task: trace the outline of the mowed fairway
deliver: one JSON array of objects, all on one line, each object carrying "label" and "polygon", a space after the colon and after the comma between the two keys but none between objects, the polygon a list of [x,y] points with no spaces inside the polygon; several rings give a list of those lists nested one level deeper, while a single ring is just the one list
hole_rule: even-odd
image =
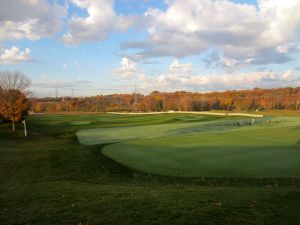
[{"label": "mowed fairway", "polygon": [[[250,126],[251,118],[220,118],[210,116],[208,119],[198,122],[168,124],[115,128],[107,128],[77,131],[80,142],[87,145],[113,143],[103,148],[103,154],[129,167],[150,173],[176,176],[195,177],[218,177],[273,178],[291,178],[300,177],[300,119],[296,117],[271,117],[256,119],[254,125]],[[236,124],[242,120],[242,127]]]},{"label": "mowed fairway", "polygon": [[142,117],[151,118],[155,121],[161,117],[165,117],[164,122],[165,123],[153,125],[151,120],[148,121],[148,125],[138,126],[113,127],[105,128],[82,130],[78,131],[77,134],[80,143],[87,145],[91,145],[113,143],[128,141],[132,140],[149,139],[164,137],[169,136],[174,136],[190,134],[195,134],[201,132],[206,132],[210,130],[223,129],[225,128],[225,126],[221,126],[225,124],[229,125],[226,127],[228,130],[230,125],[230,127],[233,128],[232,123],[229,119],[224,119],[219,116],[192,116],[190,117],[186,115],[181,118],[180,116],[172,115],[170,120],[170,115],[167,116],[163,115],[144,115],[140,116],[131,116],[127,119],[128,121],[132,120],[134,121],[138,118]]}]

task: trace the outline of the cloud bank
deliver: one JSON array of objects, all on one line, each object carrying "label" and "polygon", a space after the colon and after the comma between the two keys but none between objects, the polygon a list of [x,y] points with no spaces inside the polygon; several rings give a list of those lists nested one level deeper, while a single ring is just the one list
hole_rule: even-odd
[{"label": "cloud bank", "polygon": [[131,41],[125,42],[122,46],[123,50],[130,49],[138,49],[137,54],[145,58],[170,56],[175,58],[201,54],[212,48],[216,49],[220,55],[217,61],[210,63],[223,68],[231,68],[257,65],[278,64],[285,63],[292,60],[290,53],[299,46],[300,10],[300,1],[290,0],[262,0],[258,1],[258,6],[246,4],[239,4],[229,1],[199,0],[170,0],[166,1],[168,5],[166,10],[156,9],[150,9],[145,13],[148,23],[148,39],[140,41]]},{"label": "cloud bank", "polygon": [[193,72],[192,63],[187,63],[183,64],[175,60],[170,65],[167,72],[154,77],[144,75],[144,76],[139,77],[139,84],[142,89],[147,92],[148,91],[158,90],[165,91],[188,90],[201,91],[221,91],[230,89],[234,89],[238,90],[243,89],[251,89],[256,87],[263,88],[269,88],[287,86],[295,87],[300,85],[300,77],[292,70],[287,70],[283,72],[264,71],[237,73],[207,74],[194,74]]}]

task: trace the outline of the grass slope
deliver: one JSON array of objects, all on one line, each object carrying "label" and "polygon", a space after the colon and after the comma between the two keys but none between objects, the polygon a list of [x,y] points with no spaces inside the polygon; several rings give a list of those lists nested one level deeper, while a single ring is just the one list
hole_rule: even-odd
[{"label": "grass slope", "polygon": [[[281,225],[299,224],[300,219],[300,179],[227,179],[181,178],[149,175],[127,168],[104,156],[101,152],[103,145],[87,146],[79,144],[75,134],[78,129],[90,129],[100,127],[133,126],[150,124],[169,123],[173,120],[177,122],[187,122],[181,116],[161,117],[128,117],[105,115],[72,115],[67,116],[50,116],[32,117],[28,119],[29,138],[22,138],[21,126],[16,134],[9,132],[10,124],[0,124],[0,223],[7,225],[38,225],[77,224],[81,223],[87,225],[111,224],[122,225],[164,224],[245,225],[264,224]],[[78,121],[91,121],[85,125],[70,125]],[[197,117],[189,119],[197,122]]]}]

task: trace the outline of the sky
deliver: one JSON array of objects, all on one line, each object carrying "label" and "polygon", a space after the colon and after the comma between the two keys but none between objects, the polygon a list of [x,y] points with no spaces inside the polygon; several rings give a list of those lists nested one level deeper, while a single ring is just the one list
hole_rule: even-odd
[{"label": "sky", "polygon": [[293,87],[300,86],[300,0],[146,0],[1,0],[0,15],[0,71],[19,71],[31,78],[31,89],[36,97],[53,96],[86,96],[117,93],[131,93],[135,90],[146,95],[154,90],[171,92],[179,90],[197,92],[203,92],[260,88]]}]

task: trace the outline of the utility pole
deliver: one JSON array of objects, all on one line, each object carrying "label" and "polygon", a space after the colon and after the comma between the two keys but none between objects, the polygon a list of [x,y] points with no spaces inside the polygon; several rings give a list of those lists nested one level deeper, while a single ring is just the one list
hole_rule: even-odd
[{"label": "utility pole", "polygon": [[137,86],[135,83],[134,88],[134,94],[133,92],[134,97],[133,95],[134,99],[133,108],[134,112],[136,112],[137,98]]},{"label": "utility pole", "polygon": [[57,98],[58,92],[56,87],[55,90],[55,98]]},{"label": "utility pole", "polygon": [[185,101],[185,112],[187,112],[187,98],[185,93],[185,99],[184,97]]},{"label": "utility pole", "polygon": [[163,107],[162,105],[163,111],[166,111],[166,99],[165,95],[163,95],[162,99],[162,103]]},{"label": "utility pole", "polygon": [[120,110],[120,100],[119,96],[117,100],[118,108],[118,113]]}]

